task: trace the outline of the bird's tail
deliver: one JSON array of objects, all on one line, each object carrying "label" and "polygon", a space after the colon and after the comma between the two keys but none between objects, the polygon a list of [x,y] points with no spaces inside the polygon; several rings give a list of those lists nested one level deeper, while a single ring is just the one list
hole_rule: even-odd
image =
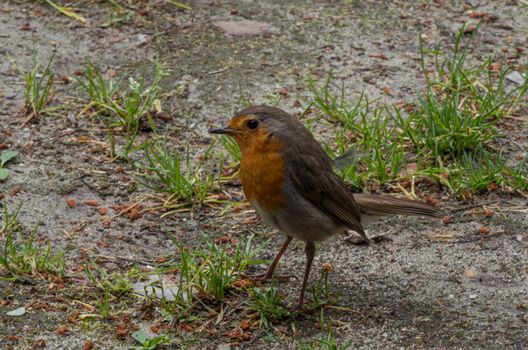
[{"label": "bird's tail", "polygon": [[437,217],[442,217],[443,213],[437,208],[429,204],[418,201],[393,197],[385,196],[362,194],[354,194],[354,198],[359,206],[361,214],[367,216],[373,216],[394,215],[398,214],[405,215],[411,215]]}]

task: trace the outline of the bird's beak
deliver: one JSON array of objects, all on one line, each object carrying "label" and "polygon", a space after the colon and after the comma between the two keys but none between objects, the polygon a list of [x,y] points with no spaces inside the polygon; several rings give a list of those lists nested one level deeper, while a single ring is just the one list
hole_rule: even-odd
[{"label": "bird's beak", "polygon": [[233,129],[228,127],[223,127],[225,128],[217,128],[209,130],[209,133],[214,134],[220,134],[233,135],[237,133],[237,131]]}]

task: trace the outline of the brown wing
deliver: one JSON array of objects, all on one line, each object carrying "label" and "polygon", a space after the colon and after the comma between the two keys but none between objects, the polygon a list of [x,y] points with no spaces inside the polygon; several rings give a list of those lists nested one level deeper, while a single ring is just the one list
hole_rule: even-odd
[{"label": "brown wing", "polygon": [[[333,171],[329,158],[323,160],[316,155],[304,154],[298,158],[295,166],[290,169],[290,175],[297,190],[313,203],[317,207],[333,217],[344,225],[366,237],[363,227],[360,221],[360,210],[358,205],[354,199],[353,195],[346,187],[342,180]],[[299,163],[299,158],[303,161]]]}]

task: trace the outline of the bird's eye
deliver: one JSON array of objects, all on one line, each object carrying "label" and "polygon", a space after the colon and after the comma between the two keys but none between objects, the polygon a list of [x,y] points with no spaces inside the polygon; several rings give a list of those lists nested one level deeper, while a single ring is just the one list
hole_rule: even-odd
[{"label": "bird's eye", "polygon": [[247,124],[248,128],[253,129],[257,128],[258,124],[259,124],[258,120],[254,119],[252,119],[247,122]]}]

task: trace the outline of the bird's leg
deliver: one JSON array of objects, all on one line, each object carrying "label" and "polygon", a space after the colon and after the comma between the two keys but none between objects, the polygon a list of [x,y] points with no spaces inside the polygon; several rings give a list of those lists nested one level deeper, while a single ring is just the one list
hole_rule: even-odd
[{"label": "bird's leg", "polygon": [[315,247],[315,243],[313,242],[306,242],[305,248],[306,258],[307,259],[303,282],[301,289],[298,307],[299,310],[302,310],[304,301],[304,296],[312,264],[316,249]]},{"label": "bird's leg", "polygon": [[[292,236],[287,236],[286,240],[278,253],[271,264],[268,268],[266,273],[261,275],[255,276],[252,280],[261,281],[271,279],[273,276],[274,271],[277,265],[288,246],[292,240]],[[293,276],[276,276],[278,280],[284,279],[282,280],[287,280],[291,277]]]},{"label": "bird's leg", "polygon": [[292,236],[287,236],[286,240],[270,266],[269,266],[265,276],[266,279],[270,279],[273,275],[275,269],[282,256],[286,250],[288,246],[292,240]]}]

